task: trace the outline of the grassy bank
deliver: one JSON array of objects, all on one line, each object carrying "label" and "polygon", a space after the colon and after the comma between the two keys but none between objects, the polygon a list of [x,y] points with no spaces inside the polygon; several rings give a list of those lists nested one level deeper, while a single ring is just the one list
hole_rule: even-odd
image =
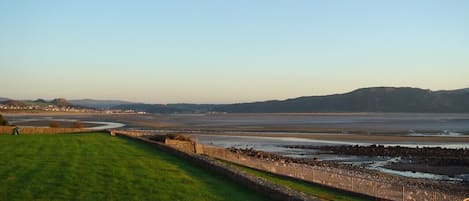
[{"label": "grassy bank", "polygon": [[325,200],[338,201],[360,201],[371,200],[366,198],[343,192],[330,188],[318,185],[289,178],[250,168],[227,162],[219,161],[230,166],[231,167],[267,180],[273,183],[280,185],[285,186],[292,189],[300,191],[307,194],[319,197]]},{"label": "grassy bank", "polygon": [[22,135],[18,136],[0,135],[0,152],[2,156],[0,162],[0,200],[163,200],[265,200],[263,197],[210,172],[199,168],[173,156],[155,150],[145,145],[121,138],[113,137],[103,134],[77,134],[75,135]]}]

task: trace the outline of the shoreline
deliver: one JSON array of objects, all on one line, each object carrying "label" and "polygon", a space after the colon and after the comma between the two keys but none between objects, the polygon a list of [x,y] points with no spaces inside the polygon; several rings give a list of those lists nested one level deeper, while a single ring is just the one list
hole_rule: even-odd
[{"label": "shoreline", "polygon": [[241,137],[262,137],[285,138],[296,138],[305,139],[322,140],[339,141],[362,142],[413,142],[437,142],[460,143],[469,143],[469,135],[455,137],[437,136],[403,136],[395,135],[397,136],[387,135],[371,135],[349,134],[284,134],[274,134],[266,132],[267,133],[244,133],[240,132],[236,133],[235,132],[229,133],[222,132],[216,133],[206,133],[202,132],[200,133],[178,132],[180,133],[192,135],[222,136]]}]

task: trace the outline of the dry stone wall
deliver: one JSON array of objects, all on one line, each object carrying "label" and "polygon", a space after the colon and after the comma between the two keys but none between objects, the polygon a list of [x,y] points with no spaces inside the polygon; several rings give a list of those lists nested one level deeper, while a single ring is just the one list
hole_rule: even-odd
[{"label": "dry stone wall", "polygon": [[279,201],[318,201],[323,199],[315,197],[278,185],[271,183],[267,181],[234,169],[227,166],[210,158],[192,152],[188,152],[177,149],[174,147],[189,146],[191,145],[185,142],[178,144],[174,141],[172,145],[168,145],[153,141],[140,137],[124,134],[117,131],[114,135],[128,138],[135,141],[149,145],[157,149],[180,157],[194,164],[224,176],[241,185],[248,187],[248,188],[268,196],[270,200]]},{"label": "dry stone wall", "polygon": [[[167,140],[165,145],[186,154],[199,155],[204,155],[249,167],[273,173],[323,185],[342,190],[386,200],[421,201],[463,201],[465,198],[459,195],[454,195],[441,191],[424,189],[414,186],[408,186],[404,185],[398,181],[391,182],[385,181],[379,176],[371,175],[361,172],[356,172],[345,169],[309,165],[305,164],[289,163],[281,161],[269,159],[261,159],[229,151],[224,148],[192,142],[173,140]],[[136,137],[142,141],[141,135],[130,133],[132,137]]]},{"label": "dry stone wall", "polygon": [[434,190],[421,189],[417,187],[403,185],[400,183],[390,183],[382,180],[378,177],[365,174],[361,172],[355,172],[348,170],[338,168],[307,165],[306,164],[288,163],[280,161],[274,161],[267,159],[261,159],[232,152],[226,149],[219,147],[201,144],[196,144],[172,142],[168,145],[174,148],[199,154],[205,155],[253,168],[277,174],[291,177],[323,185],[339,189],[369,196],[390,200],[421,201],[451,200],[450,201],[464,200],[464,197]]},{"label": "dry stone wall", "polygon": [[[19,127],[20,129],[20,135],[23,134],[51,134],[70,133],[74,133],[91,132],[95,130],[76,128],[51,128],[31,127]],[[10,126],[0,126],[0,134],[12,134],[13,130],[16,127]]]},{"label": "dry stone wall", "polygon": [[464,197],[431,190],[422,189],[415,187],[402,185],[401,183],[389,183],[380,179],[379,177],[371,176],[364,173],[356,172],[352,172],[348,170],[336,168],[315,166],[293,163],[287,163],[280,161],[270,161],[267,159],[260,159],[232,152],[227,149],[206,145],[196,147],[200,147],[204,150],[197,150],[197,152],[212,157],[217,158],[253,168],[281,175],[292,177],[319,184],[343,190],[388,200],[423,201],[437,201],[444,200],[453,201],[464,200]]},{"label": "dry stone wall", "polygon": [[196,143],[194,142],[188,141],[184,141],[176,140],[166,139],[165,142],[165,144],[172,147],[185,152],[192,153],[196,153]]}]

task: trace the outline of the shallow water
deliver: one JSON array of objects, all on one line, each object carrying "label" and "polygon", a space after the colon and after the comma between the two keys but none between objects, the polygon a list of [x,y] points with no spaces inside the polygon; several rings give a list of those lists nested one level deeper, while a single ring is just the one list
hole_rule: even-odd
[{"label": "shallow water", "polygon": [[469,143],[423,143],[419,142],[395,143],[379,143],[381,142],[362,143],[342,141],[320,140],[295,138],[267,137],[237,136],[224,136],[220,135],[216,136],[212,135],[195,135],[195,138],[199,143],[210,144],[222,147],[251,148],[258,150],[277,154],[288,157],[297,158],[314,158],[325,161],[333,161],[362,166],[366,168],[397,175],[415,178],[422,178],[440,180],[446,180],[459,181],[462,179],[443,175],[439,175],[421,172],[401,171],[393,170],[382,167],[391,162],[395,162],[399,158],[387,157],[381,157],[359,156],[349,155],[329,154],[312,149],[291,148],[287,148],[284,146],[293,145],[310,145],[314,146],[335,145],[370,145],[375,144],[387,146],[420,147],[434,147],[457,148],[469,148]]},{"label": "shallow water", "polygon": [[84,123],[102,124],[103,125],[92,127],[86,128],[84,129],[97,130],[112,129],[124,127],[126,125],[122,123],[111,122],[95,121],[84,121]]},{"label": "shallow water", "polygon": [[436,180],[457,181],[462,181],[462,179],[461,178],[446,176],[448,175],[441,175],[428,173],[411,171],[401,171],[384,168],[385,165],[391,162],[397,162],[401,159],[399,157],[395,157],[385,161],[376,161],[366,166],[366,168],[379,171],[382,172],[413,178],[433,179]]},{"label": "shallow water", "polygon": [[[113,122],[101,121],[81,121],[82,123],[97,124],[98,126],[84,128],[84,129],[97,130],[111,129],[124,127],[126,125],[122,123]],[[10,122],[10,123],[14,124],[22,122],[30,122],[47,120],[48,121],[67,122],[75,122],[79,119],[68,119],[49,117],[40,117],[38,118],[28,118],[16,119]]]},{"label": "shallow water", "polygon": [[276,147],[284,145],[311,145],[315,146],[334,145],[361,145],[365,146],[370,145],[396,146],[409,147],[431,147],[454,148],[469,148],[469,143],[462,143],[440,142],[418,142],[414,141],[402,142],[396,142],[388,141],[384,142],[380,141],[354,142],[350,141],[330,140],[320,140],[310,139],[291,137],[268,137],[246,136],[239,136],[217,135],[206,135],[196,134],[197,139],[203,143],[211,143],[219,146],[226,147],[236,147],[245,146],[255,148]]}]

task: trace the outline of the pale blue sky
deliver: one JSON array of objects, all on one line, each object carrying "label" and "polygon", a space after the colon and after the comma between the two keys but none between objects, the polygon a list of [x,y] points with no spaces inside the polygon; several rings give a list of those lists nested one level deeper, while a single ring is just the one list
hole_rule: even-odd
[{"label": "pale blue sky", "polygon": [[263,1],[248,0],[244,1],[130,1],[65,1],[20,1],[0,0],[0,97],[24,99],[61,97],[70,98],[120,99],[153,103],[189,102],[194,103],[225,103],[276,99],[347,92],[356,88],[378,86],[410,86],[436,90],[464,88],[469,87],[469,1],[432,1],[428,0],[416,1],[403,0],[337,1],[290,0],[280,1],[269,0]]}]

